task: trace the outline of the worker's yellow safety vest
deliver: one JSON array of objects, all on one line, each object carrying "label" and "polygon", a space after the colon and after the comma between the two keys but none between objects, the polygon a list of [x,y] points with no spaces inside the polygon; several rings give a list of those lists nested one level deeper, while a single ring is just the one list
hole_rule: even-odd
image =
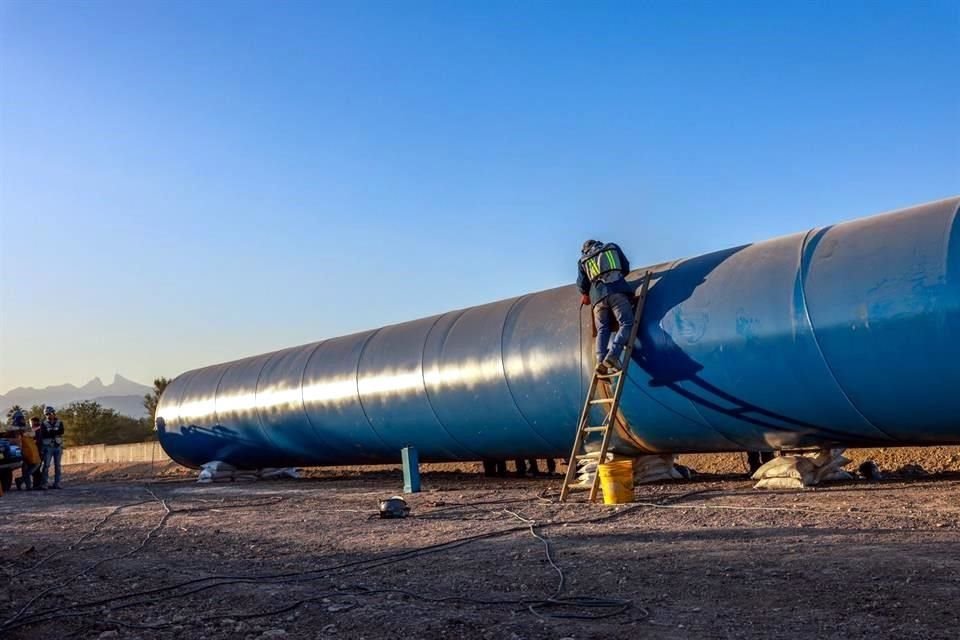
[{"label": "worker's yellow safety vest", "polygon": [[619,257],[619,252],[613,248],[607,248],[608,246],[591,255],[581,259],[587,276],[591,283],[604,274],[613,271],[621,271],[623,267]]}]

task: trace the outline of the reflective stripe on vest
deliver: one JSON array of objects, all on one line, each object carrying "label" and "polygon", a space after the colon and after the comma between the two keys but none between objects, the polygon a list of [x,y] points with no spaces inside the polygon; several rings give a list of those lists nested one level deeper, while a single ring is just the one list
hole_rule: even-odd
[{"label": "reflective stripe on vest", "polygon": [[612,271],[619,271],[623,269],[620,261],[618,252],[614,249],[605,249],[595,254],[587,257],[583,260],[586,273],[591,282],[595,281],[599,276]]}]

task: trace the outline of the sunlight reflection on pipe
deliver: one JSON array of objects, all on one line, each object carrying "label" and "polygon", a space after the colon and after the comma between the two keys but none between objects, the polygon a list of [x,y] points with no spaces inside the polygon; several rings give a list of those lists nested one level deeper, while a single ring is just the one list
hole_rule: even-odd
[{"label": "sunlight reflection on pipe", "polygon": [[503,365],[499,357],[465,360],[460,363],[429,367],[428,369],[388,370],[357,378],[342,376],[310,383],[305,381],[303,386],[270,386],[255,392],[251,391],[184,400],[179,407],[161,407],[159,414],[169,421],[177,415],[183,421],[223,420],[227,416],[239,416],[256,411],[271,411],[296,410],[303,401],[308,407],[334,405],[355,401],[358,395],[365,398],[399,396],[424,393],[424,387],[462,388],[470,389],[504,380],[504,369],[513,378],[539,379],[551,375],[557,368],[578,366],[576,357],[538,349],[520,355],[510,356]]}]

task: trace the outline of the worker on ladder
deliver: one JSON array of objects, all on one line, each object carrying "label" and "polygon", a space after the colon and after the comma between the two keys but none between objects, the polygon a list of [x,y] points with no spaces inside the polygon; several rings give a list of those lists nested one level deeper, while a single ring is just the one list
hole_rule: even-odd
[{"label": "worker on ladder", "polygon": [[[592,239],[584,242],[579,260],[577,285],[582,297],[582,305],[591,304],[597,333],[596,337],[597,369],[599,373],[614,373],[622,369],[620,358],[634,323],[634,312],[631,298],[633,291],[624,278],[630,271],[629,262],[619,246],[613,243],[604,243]],[[615,317],[619,328],[611,341],[611,322]]]}]

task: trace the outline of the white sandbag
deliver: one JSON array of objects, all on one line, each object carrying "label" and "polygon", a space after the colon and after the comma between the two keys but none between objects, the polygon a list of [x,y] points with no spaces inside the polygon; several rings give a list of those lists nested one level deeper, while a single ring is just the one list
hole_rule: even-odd
[{"label": "white sandbag", "polygon": [[296,468],[266,468],[259,471],[259,479],[280,479],[284,478],[295,479],[299,479],[299,474]]},{"label": "white sandbag", "polygon": [[657,455],[645,455],[635,458],[634,469],[641,472],[670,469],[674,466],[674,456],[671,454],[661,454]]},{"label": "white sandbag", "polygon": [[203,464],[197,480],[198,483],[209,483],[219,479],[229,479],[235,471],[234,467],[222,461],[217,460]]},{"label": "white sandbag", "polygon": [[650,455],[640,456],[634,459],[634,484],[644,484],[668,480],[675,480],[684,479],[684,475],[678,471],[674,462],[675,456],[671,454]]},{"label": "white sandbag", "polygon": [[[600,456],[598,451],[593,452],[589,452],[579,459],[577,463],[577,477],[578,483],[570,488],[576,489],[583,488],[589,488],[593,485],[594,477],[596,474]],[[605,458],[608,462],[614,460],[614,454],[608,451]]]},{"label": "white sandbag", "polygon": [[844,449],[824,449],[814,453],[783,456],[774,459],[761,466],[751,477],[758,481],[754,488],[786,489],[813,486],[825,481],[851,480],[852,476],[841,468],[851,461],[842,455]]},{"label": "white sandbag", "polygon": [[800,478],[792,477],[772,477],[759,480],[756,484],[754,488],[763,489],[801,489],[806,486]]},{"label": "white sandbag", "polygon": [[816,468],[812,460],[803,456],[781,456],[773,459],[764,464],[751,476],[753,479],[760,480],[768,478],[794,478],[803,480],[811,478]]},{"label": "white sandbag", "polygon": [[296,479],[300,476],[295,468],[268,468],[257,470],[239,470],[227,463],[218,460],[203,464],[197,480],[198,483],[209,483],[217,481],[253,481],[263,479],[291,478]]},{"label": "white sandbag", "polygon": [[[653,454],[633,458],[634,484],[644,484],[663,481],[684,479],[689,477],[689,469],[686,475],[678,469],[674,462],[675,456],[671,454]],[[588,457],[579,459],[577,465],[577,484],[571,486],[571,489],[588,489],[592,486],[597,469],[599,456],[596,451]],[[622,456],[615,456],[608,451],[606,461],[629,459]]]},{"label": "white sandbag", "polygon": [[661,473],[668,473],[673,469],[673,465],[667,464],[659,464],[657,465],[648,465],[644,467],[634,469],[634,475],[639,477]]},{"label": "white sandbag", "polygon": [[821,468],[830,465],[835,466],[839,460],[845,460],[845,464],[850,462],[842,455],[845,450],[844,448],[836,448],[834,449],[822,449],[812,457],[815,465]]},{"label": "white sandbag", "polygon": [[683,476],[675,470],[667,470],[656,473],[645,475],[639,478],[634,478],[634,484],[646,484],[663,481],[683,479]]}]

